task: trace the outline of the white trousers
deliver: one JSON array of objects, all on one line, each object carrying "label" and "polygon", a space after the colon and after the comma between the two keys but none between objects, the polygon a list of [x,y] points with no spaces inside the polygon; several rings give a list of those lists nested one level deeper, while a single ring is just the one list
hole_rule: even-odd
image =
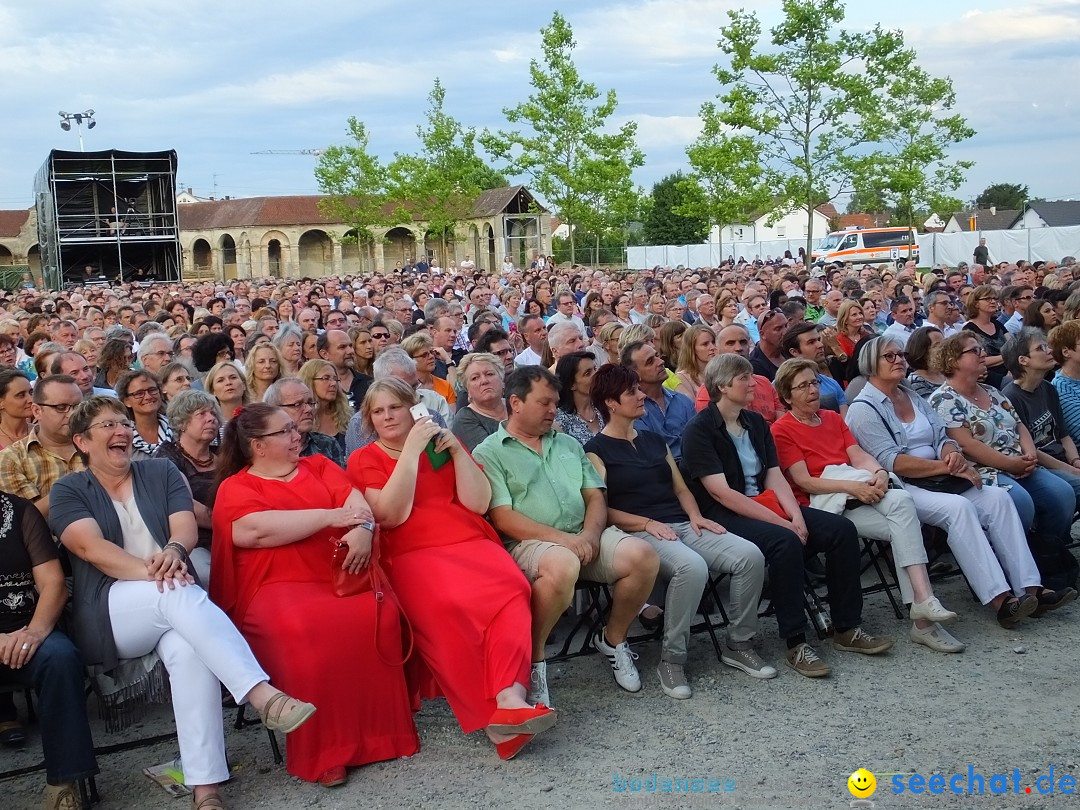
[{"label": "white trousers", "polygon": [[874,504],[867,504],[844,512],[844,516],[854,523],[861,536],[890,543],[893,551],[893,558],[897,571],[897,579],[903,602],[910,605],[915,599],[907,570],[908,566],[928,562],[923,542],[919,517],[913,499],[909,493],[900,489],[889,489],[881,500]]},{"label": "white trousers", "polygon": [[268,679],[243,638],[228,617],[209,600],[205,591],[196,585],[159,592],[154,582],[118,581],[111,586],[109,594],[110,619],[118,654],[122,658],[135,658],[156,650],[170,676],[174,715],[186,784],[207,785],[227,781],[229,774],[225,752],[220,683],[225,685],[239,705],[255,686]]},{"label": "white trousers", "polygon": [[1009,493],[996,486],[984,486],[980,489],[972,488],[960,495],[933,492],[912,486],[908,486],[921,521],[947,530],[949,547],[980,602],[985,605],[1002,592],[1010,592],[1020,596],[1026,587],[1042,585],[1040,575],[1027,543],[1026,534]]}]

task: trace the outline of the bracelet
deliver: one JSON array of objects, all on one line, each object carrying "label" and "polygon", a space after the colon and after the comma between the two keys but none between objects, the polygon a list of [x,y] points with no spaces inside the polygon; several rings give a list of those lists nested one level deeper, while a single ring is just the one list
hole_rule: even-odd
[{"label": "bracelet", "polygon": [[186,548],[178,542],[172,541],[165,545],[162,550],[166,551],[170,549],[176,550],[179,554],[182,561],[187,563],[189,559],[189,554]]},{"label": "bracelet", "polygon": [[367,521],[357,524],[357,527],[361,528],[373,533],[375,528],[375,523],[371,521]]}]

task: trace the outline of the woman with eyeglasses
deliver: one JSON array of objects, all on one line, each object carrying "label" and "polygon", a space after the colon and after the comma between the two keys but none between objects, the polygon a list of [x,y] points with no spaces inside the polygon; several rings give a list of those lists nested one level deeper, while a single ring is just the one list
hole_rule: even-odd
[{"label": "woman with eyeglasses", "polygon": [[132,464],[133,426],[116,397],[92,396],[80,403],[71,414],[69,432],[88,469],[62,477],[50,490],[50,527],[70,553],[73,575],[72,614],[73,634],[110,727],[124,727],[137,718],[138,705],[163,698],[169,684],[185,781],[193,790],[194,810],[224,809],[219,786],[231,776],[226,759],[221,704],[222,683],[239,704],[250,703],[270,729],[291,733],[310,719],[316,708],[275,689],[239,631],[196,583],[189,568],[189,555],[195,546],[197,534],[191,496],[181,474],[170,461],[151,459]]},{"label": "woman with eyeglasses", "polygon": [[213,505],[212,596],[234,622],[278,684],[315,702],[320,711],[301,731],[289,737],[287,765],[290,775],[330,787],[346,783],[348,767],[410,755],[418,749],[402,667],[401,619],[393,599],[377,602],[374,590],[347,597],[334,596],[331,557],[336,541],[348,546],[342,568],[351,574],[359,574],[371,559],[374,522],[367,501],[334,463],[320,454],[300,458],[302,438],[295,421],[285,410],[259,402],[243,408],[227,426],[220,453],[219,484]]},{"label": "woman with eyeglasses", "polygon": [[167,416],[174,429],[174,440],[162,443],[154,457],[168,459],[174,463],[187,480],[192,492],[193,508],[198,529],[196,548],[190,552],[191,563],[203,584],[207,585],[210,580],[210,553],[212,532],[211,503],[211,490],[216,468],[216,444],[223,421],[216,400],[204,391],[186,390],[173,397],[168,404]]},{"label": "woman with eyeglasses", "polygon": [[306,361],[298,376],[312,392],[315,402],[314,424],[311,430],[335,438],[344,452],[345,446],[345,432],[354,413],[346,394],[340,383],[334,364],[322,359]]},{"label": "woman with eyeglasses", "polygon": [[452,385],[444,379],[435,376],[436,354],[432,338],[426,332],[417,332],[402,341],[401,346],[416,363],[417,376],[420,388],[431,390],[443,397],[448,403],[451,415],[456,411],[457,396]]},{"label": "woman with eyeglasses", "polygon": [[1000,388],[1004,379],[1005,373],[1001,351],[1008,334],[1004,327],[997,319],[999,310],[998,295],[994,287],[987,285],[982,285],[975,288],[966,299],[964,306],[964,313],[968,320],[962,328],[977,335],[986,351],[985,366],[987,370],[986,382],[996,388]]},{"label": "woman with eyeglasses", "polygon": [[1008,492],[998,486],[984,486],[979,472],[967,461],[958,443],[947,435],[945,422],[929,404],[903,387],[907,367],[901,343],[893,337],[882,337],[869,340],[859,354],[859,371],[868,380],[861,393],[850,403],[847,422],[854,438],[883,468],[901,478],[915,505],[920,521],[947,531],[949,548],[979,601],[993,610],[999,625],[1008,630],[1040,608],[1041,578],[1026,539],[1025,530]]},{"label": "woman with eyeglasses", "polygon": [[928,575],[921,526],[912,497],[901,488],[894,488],[888,472],[857,443],[838,413],[821,407],[817,363],[797,357],[783,362],[773,381],[780,399],[790,409],[771,426],[781,467],[800,505],[822,508],[850,519],[861,535],[887,542],[891,546],[903,602],[910,605],[910,640],[940,652],[959,653],[965,647],[939,624],[955,619],[957,614],[944,608],[934,594]]},{"label": "woman with eyeglasses", "polygon": [[[1076,497],[1070,485],[1039,464],[1036,445],[1011,402],[998,390],[979,382],[985,370],[985,350],[974,335],[960,334],[943,341],[938,348],[938,363],[947,381],[929,397],[929,403],[944,420],[950,438],[958,444],[966,457],[976,464],[984,483],[1007,488],[1025,528],[1044,584],[1060,593],[1076,584],[1076,563],[1068,565],[1066,546],[1071,542],[1070,531],[1076,508]],[[1019,345],[1010,346],[1011,338],[1003,350],[1016,354],[1015,365],[1019,367]],[[1035,351],[1049,356],[1048,346],[1041,340],[1033,344]]]},{"label": "woman with eyeglasses", "polygon": [[158,380],[161,387],[163,400],[166,405],[180,392],[191,388],[194,380],[190,367],[186,362],[175,361],[163,367],[158,374]]},{"label": "woman with eyeglasses", "polygon": [[129,416],[134,420],[135,430],[133,438],[133,456],[136,461],[153,457],[162,443],[172,441],[174,433],[162,406],[160,386],[156,378],[149,372],[141,369],[127,372],[120,377],[115,388],[117,397],[127,410]]}]

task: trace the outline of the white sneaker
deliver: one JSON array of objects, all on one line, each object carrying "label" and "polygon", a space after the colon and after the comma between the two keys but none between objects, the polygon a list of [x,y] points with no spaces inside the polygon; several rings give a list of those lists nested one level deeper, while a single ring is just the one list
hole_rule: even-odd
[{"label": "white sneaker", "polygon": [[614,678],[617,684],[628,692],[638,692],[641,688],[641,681],[634,660],[638,658],[637,654],[631,651],[627,642],[625,641],[613,647],[606,642],[604,638],[605,628],[601,628],[594,637],[594,646],[607,657],[612,669]]},{"label": "white sneaker", "polygon": [[913,621],[918,620],[922,620],[934,622],[946,622],[951,621],[957,618],[957,614],[945,608],[936,597],[931,597],[924,602],[912,604],[909,613],[909,618]]},{"label": "white sneaker", "polygon": [[935,623],[926,628],[921,629],[913,624],[909,631],[909,636],[912,641],[939,652],[948,653],[959,653],[964,651],[966,645],[954,637],[944,628],[939,624]]},{"label": "white sneaker", "polygon": [[546,661],[532,662],[529,687],[527,691],[526,701],[533,706],[542,703],[549,708],[553,708],[550,697],[546,674]]}]

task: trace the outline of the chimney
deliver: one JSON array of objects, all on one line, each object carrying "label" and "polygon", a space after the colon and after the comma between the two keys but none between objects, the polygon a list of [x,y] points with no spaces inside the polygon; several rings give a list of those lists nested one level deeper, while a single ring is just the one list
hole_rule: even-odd
[{"label": "chimney", "polygon": [[989,210],[992,216],[996,215],[996,206],[991,206]]},{"label": "chimney", "polygon": [[193,196],[193,191],[192,187],[188,187],[187,190],[187,194]]}]

